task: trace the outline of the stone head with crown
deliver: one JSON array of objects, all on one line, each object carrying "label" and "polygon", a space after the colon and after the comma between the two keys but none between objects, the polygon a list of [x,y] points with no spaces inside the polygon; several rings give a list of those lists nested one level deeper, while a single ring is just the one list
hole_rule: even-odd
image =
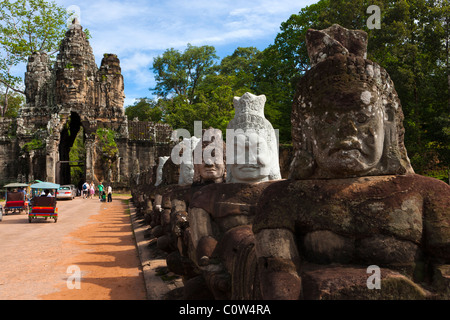
[{"label": "stone head with crown", "polygon": [[267,98],[263,95],[257,96],[247,92],[241,97],[234,97],[235,116],[229,123],[227,127],[227,182],[232,182],[251,183],[279,179],[281,178],[278,155],[278,143],[276,133],[271,124],[264,116],[264,106]]}]

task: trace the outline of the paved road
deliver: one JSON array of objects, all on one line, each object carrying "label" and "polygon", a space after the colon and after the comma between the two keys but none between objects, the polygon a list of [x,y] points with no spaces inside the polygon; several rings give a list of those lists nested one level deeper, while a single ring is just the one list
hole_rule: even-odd
[{"label": "paved road", "polygon": [[[136,251],[128,216],[124,213],[125,206],[118,200],[108,203],[102,203],[95,199],[86,199],[77,198],[73,200],[58,200],[59,216],[57,224],[52,219],[46,220],[40,219],[29,223],[26,213],[4,215],[0,225],[0,300],[73,299],[137,299],[137,295],[125,297],[113,294],[114,288],[109,284],[116,281],[120,287],[127,286],[108,274],[108,268],[116,273],[126,269],[127,275],[120,274],[122,281],[129,280],[131,286],[143,286],[133,290],[146,296],[138,257]],[[68,272],[68,266],[72,263],[79,265],[84,279],[95,278],[95,281],[85,281],[85,290],[77,290],[67,291],[67,279],[74,274]],[[111,259],[105,270],[104,264],[91,259]],[[102,283],[102,275],[109,276]],[[106,235],[110,240],[106,241]]]}]

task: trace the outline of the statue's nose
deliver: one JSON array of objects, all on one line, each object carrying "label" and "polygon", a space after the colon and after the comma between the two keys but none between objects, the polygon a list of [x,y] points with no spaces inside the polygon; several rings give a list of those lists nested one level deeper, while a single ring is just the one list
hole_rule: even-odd
[{"label": "statue's nose", "polygon": [[352,135],[356,134],[358,130],[356,126],[354,121],[351,119],[347,118],[343,120],[343,121],[341,124],[341,129],[340,131],[342,135]]}]

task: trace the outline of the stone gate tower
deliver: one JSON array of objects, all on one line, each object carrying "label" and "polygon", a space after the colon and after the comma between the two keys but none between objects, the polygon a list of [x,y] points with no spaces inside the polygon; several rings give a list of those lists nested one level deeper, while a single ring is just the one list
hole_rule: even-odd
[{"label": "stone gate tower", "polygon": [[[111,183],[117,187],[127,187],[129,177],[141,168],[154,166],[158,156],[167,153],[171,128],[166,125],[128,120],[124,113],[124,83],[118,57],[113,54],[104,54],[100,68],[96,64],[92,49],[81,25],[75,19],[67,31],[53,68],[46,53],[34,53],[29,57],[25,79],[26,105],[20,109],[16,123],[7,123],[3,119],[0,128],[3,132],[0,142],[0,156],[4,162],[4,171],[3,180],[30,181],[37,179],[63,184],[70,183],[70,166],[76,165],[84,167],[85,176],[83,180],[96,182],[101,181]],[[69,163],[69,152],[81,127],[84,133],[85,159],[80,164]],[[103,141],[100,133],[108,133],[113,140]]]}]

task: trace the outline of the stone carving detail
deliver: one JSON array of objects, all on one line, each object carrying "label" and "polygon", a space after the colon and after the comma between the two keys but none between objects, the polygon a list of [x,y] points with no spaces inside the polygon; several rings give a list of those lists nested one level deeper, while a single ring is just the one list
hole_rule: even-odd
[{"label": "stone carving detail", "polygon": [[27,70],[25,74],[25,89],[26,103],[29,105],[48,105],[47,96],[48,92],[47,83],[50,79],[51,75],[50,67],[48,57],[46,53],[37,52],[32,54],[28,59]]},{"label": "stone carving detail", "polygon": [[[158,247],[168,252],[167,262],[169,269],[183,276],[186,299],[448,299],[450,295],[450,234],[448,222],[450,218],[450,187],[442,181],[413,174],[403,142],[403,113],[394,85],[385,70],[375,63],[366,59],[367,35],[361,31],[348,30],[337,25],[324,30],[309,30],[307,34],[308,51],[313,66],[300,80],[293,103],[292,115],[294,155],[289,180],[279,180],[279,168],[271,168],[266,175],[248,175],[247,180],[238,178],[228,145],[225,151],[228,183],[214,169],[217,179],[207,176],[196,164],[193,185],[181,186],[176,184],[159,186],[153,204],[153,214],[159,219],[152,232],[158,239]],[[263,112],[265,97],[247,94],[235,100],[236,116],[229,124],[228,129],[243,130],[237,134],[255,133],[265,137],[269,151],[274,140]],[[381,291],[368,288],[368,266],[379,265],[381,273]],[[204,142],[196,146],[203,149],[209,144]]]},{"label": "stone carving detail", "polygon": [[169,158],[169,156],[165,156],[163,157],[159,157],[159,160],[156,173],[156,179],[155,186],[159,186],[160,185],[162,181],[163,169],[164,165]]},{"label": "stone carving detail", "polygon": [[[264,106],[266,99],[265,95],[256,96],[250,93],[246,93],[241,97],[234,97],[235,116],[229,123],[227,127],[228,155],[229,160],[227,166],[227,182],[236,182],[249,183],[279,179],[281,178],[278,154],[278,144],[274,129],[271,124],[264,116]],[[232,146],[229,140],[229,133],[232,129],[236,137]],[[248,155],[248,159],[243,157]]]},{"label": "stone carving detail", "polygon": [[[316,178],[333,178],[358,176],[413,173],[403,142],[404,129],[401,105],[392,81],[386,71],[375,63],[364,58],[366,50],[367,36],[361,31],[350,31],[335,25],[323,31],[309,30],[307,34],[308,51],[312,61],[318,61],[308,74],[321,74],[320,78],[307,76],[301,78],[293,103],[292,118],[292,128],[293,144],[296,151],[291,170],[290,177],[295,179]],[[325,49],[327,58],[321,59],[316,56],[322,56]],[[327,50],[331,46],[333,50]]]},{"label": "stone carving detail", "polygon": [[308,53],[312,66],[314,66],[328,57],[338,54],[347,55],[351,54],[366,59],[367,55],[367,42],[368,38],[366,32],[359,30],[349,30],[335,24],[328,28],[323,30],[308,29],[307,38],[308,36],[307,47]]},{"label": "stone carving detail", "polygon": [[[202,156],[202,162],[200,163],[194,164],[194,168],[193,185],[204,185],[210,183],[221,183],[226,181],[226,145],[224,142],[222,149],[216,148],[211,144],[215,143],[215,137],[223,135],[220,129],[209,128],[208,131],[209,132],[208,137],[205,138],[206,129],[202,131],[202,140],[196,146],[197,149],[202,149],[199,151],[194,149],[194,153],[201,154]],[[213,149],[214,155],[210,154],[212,159],[206,159],[203,156],[203,152],[210,147]],[[212,161],[217,157],[223,159],[222,164],[218,161]],[[218,152],[222,152],[222,154],[218,154]]]},{"label": "stone carving detail", "polygon": [[95,76],[97,69],[92,49],[81,26],[75,18],[73,22],[66,34],[66,36],[61,43],[55,66],[56,79],[55,80],[55,103],[58,105],[83,105],[85,109],[82,111],[89,112],[89,106],[94,106],[94,90]]},{"label": "stone carving detail", "polygon": [[185,151],[190,153],[189,161],[187,162],[183,161],[180,165],[180,174],[178,184],[181,185],[189,185],[193,183],[194,173],[194,165],[193,152],[200,140],[200,139],[194,136],[189,139],[185,138],[182,143],[185,145],[184,149]]},{"label": "stone carving detail", "polygon": [[[414,175],[403,144],[402,109],[392,82],[384,69],[365,58],[365,36],[336,25],[323,31],[310,30],[307,34],[308,50],[316,64],[300,80],[293,105],[292,120],[295,157],[291,170],[291,177],[297,179],[275,182],[266,188],[259,200],[253,226],[262,298],[275,299],[341,299],[349,296],[356,299],[409,299],[442,298],[450,292],[441,289],[447,280],[433,278],[444,265],[450,265],[450,234],[448,229],[450,190],[448,185],[435,179]],[[381,267],[381,286],[384,290],[370,290],[362,280],[369,264]],[[418,283],[427,282],[432,292],[424,290]]]}]

